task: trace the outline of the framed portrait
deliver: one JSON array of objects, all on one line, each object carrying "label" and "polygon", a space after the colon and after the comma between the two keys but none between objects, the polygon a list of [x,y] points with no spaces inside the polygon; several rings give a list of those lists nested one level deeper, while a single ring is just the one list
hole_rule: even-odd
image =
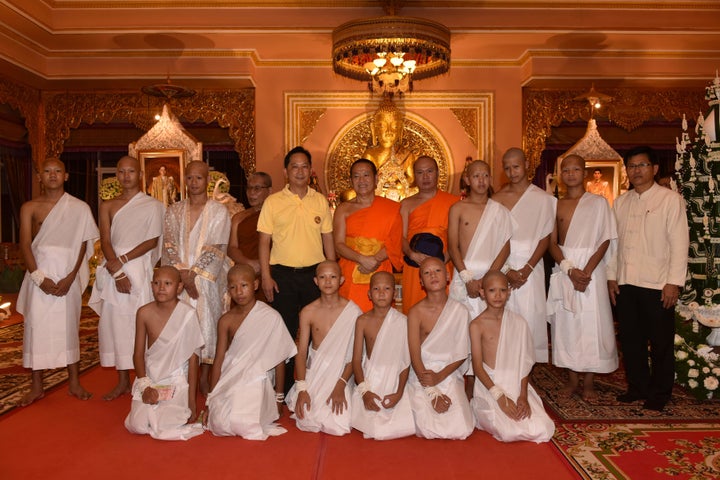
[{"label": "framed portrait", "polygon": [[599,161],[596,160],[592,161],[586,161],[585,187],[586,191],[606,197],[611,207],[616,198],[622,193],[622,170],[623,164],[621,160],[617,160]]},{"label": "framed portrait", "polygon": [[144,192],[163,202],[166,206],[185,198],[184,172],[185,162],[185,151],[180,149],[169,150],[139,151],[138,155],[143,173],[142,188]]}]

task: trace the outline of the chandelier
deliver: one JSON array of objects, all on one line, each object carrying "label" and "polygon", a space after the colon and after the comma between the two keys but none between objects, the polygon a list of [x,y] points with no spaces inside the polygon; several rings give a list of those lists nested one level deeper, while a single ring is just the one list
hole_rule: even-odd
[{"label": "chandelier", "polygon": [[336,28],[333,32],[333,70],[340,75],[357,80],[368,81],[368,87],[372,92],[385,95],[402,94],[412,90],[412,82],[448,72],[450,60],[450,31],[444,25],[425,19],[397,16],[393,1],[385,5],[387,16],[348,22]]},{"label": "chandelier", "polygon": [[166,83],[162,83],[145,86],[141,88],[142,93],[150,96],[162,98],[169,100],[179,98],[187,98],[195,95],[197,91],[183,86],[172,84],[169,75],[167,76]]}]

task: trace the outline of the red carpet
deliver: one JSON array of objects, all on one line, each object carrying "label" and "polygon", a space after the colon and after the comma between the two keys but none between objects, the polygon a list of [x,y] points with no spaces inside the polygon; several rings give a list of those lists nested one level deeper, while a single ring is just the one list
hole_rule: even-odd
[{"label": "red carpet", "polygon": [[112,479],[142,478],[147,479],[298,479],[455,479],[496,478],[571,479],[579,477],[551,443],[538,445],[527,443],[502,444],[483,432],[476,431],[466,441],[445,441],[410,438],[384,442],[366,440],[356,431],[344,438],[298,431],[286,415],[280,422],[290,430],[287,434],[259,443],[236,438],[218,438],[209,433],[185,442],[164,442],[128,433],[123,426],[123,420],[129,410],[130,396],[111,402],[103,402],[100,394],[113,386],[116,377],[113,370],[96,367],[82,376],[84,385],[96,394],[90,401],[82,402],[68,396],[65,386],[59,386],[43,399],[28,407],[16,409],[0,418],[0,479],[76,479],[80,477]]},{"label": "red carpet", "polygon": [[703,479],[720,478],[720,424],[684,424],[559,424],[553,441],[581,473],[583,478],[594,479],[666,479],[670,477],[682,479]]}]

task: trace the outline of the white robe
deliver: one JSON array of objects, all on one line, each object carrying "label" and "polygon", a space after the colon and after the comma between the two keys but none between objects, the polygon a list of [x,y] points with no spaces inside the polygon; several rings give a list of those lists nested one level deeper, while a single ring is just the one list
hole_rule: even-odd
[{"label": "white robe", "polygon": [[[542,401],[531,385],[528,384],[528,401],[531,411],[531,416],[520,421],[516,421],[508,417],[500,408],[497,402],[481,382],[476,379],[473,398],[471,402],[477,428],[486,431],[499,441],[508,442],[523,440],[539,443],[549,441],[554,433],[554,424],[543,408]],[[534,363],[532,339],[527,324],[522,317],[506,308],[503,315],[498,341],[494,371],[485,364],[483,366],[495,385],[502,389],[510,400],[516,401],[520,394],[522,379],[529,375]]]},{"label": "white robe", "polygon": [[156,405],[145,404],[142,399],[142,394],[134,383],[131,410],[125,420],[125,426],[131,433],[148,434],[155,439],[166,440],[185,440],[204,433],[201,423],[186,424],[191,412],[188,406],[188,362],[193,353],[198,354],[203,345],[203,339],[198,325],[196,312],[191,306],[179,301],[159,337],[145,352],[145,360],[146,374],[154,386],[165,386],[174,387],[174,393],[171,399],[159,401]]},{"label": "white robe", "polygon": [[[511,211],[515,224],[511,240],[511,250],[507,265],[514,269],[520,269],[527,263],[540,241],[552,233],[556,215],[556,199],[536,186],[531,184],[526,190]],[[532,335],[535,352],[535,358],[537,362],[548,362],[548,340],[547,331],[545,279],[544,267],[542,258],[534,267],[526,283],[519,290],[513,290],[507,303],[507,307],[519,314],[528,322]]]},{"label": "white robe", "polygon": [[201,359],[202,363],[212,363],[215,356],[217,333],[217,323],[224,310],[223,297],[226,291],[229,260],[226,255],[231,223],[227,207],[213,200],[209,199],[196,222],[188,232],[188,215],[187,200],[170,205],[166,211],[163,234],[164,246],[162,264],[174,266],[179,269],[189,269],[196,273],[195,284],[199,294],[199,299],[192,299],[184,290],[180,298],[196,308],[205,343]]},{"label": "white robe", "polygon": [[602,243],[610,239],[611,243],[604,257],[593,271],[590,283],[585,292],[579,292],[575,290],[569,277],[556,266],[551,277],[547,305],[552,334],[553,365],[579,372],[610,373],[618,367],[618,359],[611,307],[608,295],[606,272],[606,260],[611,257],[617,237],[615,218],[604,197],[586,192],[578,203],[570,222],[564,243],[560,247],[565,258],[573,262],[577,268],[583,268]]},{"label": "white robe", "polygon": [[257,301],[236,332],[225,355],[219,380],[207,398],[210,413],[208,427],[216,436],[227,436],[236,435],[251,440],[264,440],[271,436],[283,434],[286,430],[273,422],[279,418],[273,383],[275,366],[297,354],[297,349],[279,313],[263,302]]},{"label": "white robe", "polygon": [[[378,395],[381,399],[386,395],[397,392],[400,373],[410,366],[410,360],[407,339],[407,317],[392,307],[384,319],[376,338],[371,357],[364,356],[363,363],[364,380],[369,390]],[[364,433],[363,437],[384,440],[404,437],[415,434],[414,421],[408,395],[404,393],[396,405],[390,409],[384,408],[380,402],[375,402],[381,407],[379,412],[367,410],[359,391],[355,389],[352,395],[351,416],[351,426]]]},{"label": "white robe", "polygon": [[[131,283],[131,290],[129,294],[121,293],[117,291],[113,277],[105,267],[105,263],[97,268],[96,278],[88,305],[100,316],[98,328],[100,364],[104,367],[115,367],[120,370],[128,370],[133,368],[133,357],[136,312],[142,306],[153,300],[151,285],[154,267],[160,257],[162,241],[159,237],[157,247],[136,258],[125,263],[122,268]],[[116,212],[111,222],[110,239],[113,249],[118,256],[125,254],[147,240],[162,236],[164,208],[162,203],[140,191]]]},{"label": "white robe", "polygon": [[[341,436],[350,433],[351,428],[350,423],[351,416],[350,412],[351,386],[353,382],[349,381],[344,393],[349,406],[339,415],[333,413],[330,405],[326,403],[345,367],[352,359],[352,355],[355,321],[363,313],[354,302],[349,301],[317,349],[309,348],[306,372],[307,391],[311,400],[311,406],[310,410],[305,409],[303,419],[298,419],[294,413],[290,418],[295,418],[297,426],[300,430],[314,432],[320,431],[333,435]],[[298,394],[295,383],[290,389],[286,398],[286,402],[290,410],[294,412]]]},{"label": "white robe", "polygon": [[80,360],[79,337],[79,323],[82,295],[89,282],[89,270],[88,261],[94,253],[94,243],[100,236],[88,204],[66,193],[57,202],[42,223],[38,232],[32,242],[31,247],[38,269],[48,278],[56,282],[64,278],[74,269],[83,243],[85,247],[84,258],[75,279],[66,295],[61,297],[46,294],[31,281],[30,272],[26,272],[17,300],[17,311],[24,315],[23,366],[35,370],[64,367]]},{"label": "white robe", "polygon": [[[472,272],[474,279],[480,279],[485,275],[497,257],[500,251],[511,237],[514,226],[511,214],[504,206],[489,198],[463,260],[466,269]],[[468,298],[466,287],[456,268],[451,282],[450,293],[451,298],[464,304],[468,309],[472,318],[476,317],[485,310],[486,304],[480,297]]]},{"label": "white robe", "polygon": [[424,366],[428,369],[437,372],[450,364],[459,360],[466,360],[462,365],[436,386],[443,394],[449,397],[452,403],[449,409],[443,413],[437,413],[434,409],[425,389],[420,383],[413,369],[411,369],[408,383],[407,394],[410,400],[416,427],[416,435],[427,438],[464,439],[471,434],[474,428],[472,414],[465,392],[463,375],[468,369],[470,349],[469,329],[469,313],[464,305],[449,298],[434,327],[421,346],[421,355]]}]

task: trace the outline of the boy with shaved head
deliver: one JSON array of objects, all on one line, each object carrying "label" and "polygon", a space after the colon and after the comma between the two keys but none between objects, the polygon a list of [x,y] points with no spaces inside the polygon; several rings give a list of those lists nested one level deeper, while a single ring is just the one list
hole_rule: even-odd
[{"label": "boy with shaved head", "polygon": [[205,343],[201,358],[200,377],[200,390],[202,395],[208,395],[210,368],[215,356],[217,322],[223,311],[223,296],[226,290],[226,277],[229,263],[226,257],[227,245],[230,233],[231,221],[227,208],[220,203],[208,198],[207,189],[209,170],[208,165],[200,161],[192,161],[185,168],[185,175],[187,198],[168,207],[165,215],[163,235],[164,246],[162,260],[162,264],[176,267],[180,272],[184,287],[181,299],[196,308]]},{"label": "boy with shaved head", "polygon": [[534,352],[530,330],[523,318],[506,307],[510,291],[507,277],[499,271],[491,270],[484,276],[480,293],[488,306],[470,325],[473,370],[476,377],[472,406],[477,428],[486,431],[498,440],[506,442],[524,440],[538,443],[549,441],[554,432],[554,424],[543,408],[542,401],[529,383],[529,375],[534,363]]},{"label": "boy with shaved head", "polygon": [[118,381],[115,387],[102,398],[112,400],[130,391],[129,371],[133,366],[132,359],[135,334],[135,316],[138,309],[152,300],[151,281],[154,267],[160,256],[164,208],[161,202],[141,192],[142,173],[138,160],[129,156],[124,156],[117,163],[117,178],[122,187],[122,193],[114,199],[102,202],[99,208],[99,221],[101,246],[105,260],[97,269],[95,282],[89,304],[100,316],[98,329],[99,337],[100,362],[103,367],[116,367],[118,374]]},{"label": "boy with shaved head", "polygon": [[339,265],[334,261],[324,261],[317,266],[314,280],[320,291],[320,298],[307,305],[300,313],[298,337],[298,353],[296,357],[295,372],[296,381],[287,394],[288,408],[294,412],[299,430],[315,432],[321,431],[333,435],[341,436],[350,433],[350,378],[352,374],[352,346],[355,321],[363,313],[355,303],[340,296],[339,289],[344,280]]},{"label": "boy with shaved head", "polygon": [[548,310],[552,331],[553,365],[568,369],[569,381],[560,393],[567,395],[577,393],[579,386],[579,374],[583,374],[582,396],[587,400],[593,400],[597,398],[593,383],[595,373],[610,373],[618,367],[618,359],[612,313],[608,295],[606,273],[606,261],[611,243],[614,249],[617,236],[615,219],[607,202],[602,196],[584,191],[585,160],[577,155],[570,155],[563,159],[560,170],[561,178],[567,189],[566,195],[558,201],[555,227],[551,236],[550,252],[557,264],[551,277],[548,300]]},{"label": "boy with shaved head", "polygon": [[100,236],[88,204],[64,192],[64,183],[69,179],[64,165],[59,159],[51,158],[42,162],[38,178],[43,189],[40,196],[23,204],[20,213],[20,247],[27,270],[17,301],[17,309],[24,317],[23,366],[32,369],[32,382],[30,392],[21,399],[20,405],[25,406],[44,396],[42,375],[44,369],[68,367],[70,394],[82,400],[90,399],[91,394],[82,387],[79,381],[79,323],[82,293],[88,284],[89,278],[88,260],[94,251],[94,242]]},{"label": "boy with shaved head", "polygon": [[211,392],[208,398],[209,413],[208,427],[216,436],[237,435],[250,440],[262,440],[285,433],[285,429],[273,422],[279,418],[282,408],[285,367],[285,362],[297,353],[297,349],[279,313],[261,301],[256,301],[255,293],[258,288],[259,281],[252,266],[246,264],[233,266],[228,273],[228,292],[232,300],[232,308],[218,321],[218,335],[215,362],[213,366],[211,380]]},{"label": "boy with shaved head", "polygon": [[407,318],[392,307],[395,285],[395,281],[392,273],[380,271],[373,274],[370,280],[368,295],[373,306],[369,311],[359,317],[356,322],[353,355],[353,371],[357,385],[352,396],[351,414],[353,427],[363,432],[365,438],[373,438],[379,440],[391,439],[412,435],[415,431],[413,418],[408,397],[405,393],[409,371],[410,359],[407,341]]},{"label": "boy with shaved head", "polygon": [[136,332],[133,359],[137,377],[133,384],[131,410],[125,421],[126,428],[133,434],[147,434],[156,439],[165,440],[186,440],[203,433],[202,425],[195,422],[197,416],[196,400],[199,353],[204,341],[200,331],[195,310],[189,305],[179,300],[178,296],[183,286],[178,270],[168,265],[155,270],[152,281],[153,301],[138,310],[136,318]]},{"label": "boy with shaved head", "polygon": [[420,281],[428,295],[409,310],[408,318],[408,343],[412,368],[407,390],[415,421],[417,436],[429,438],[464,439],[473,431],[472,413],[464,390],[464,374],[467,370],[470,345],[468,333],[469,313],[464,305],[449,298],[446,292],[448,276],[444,261],[434,257],[427,257],[420,265]]}]

